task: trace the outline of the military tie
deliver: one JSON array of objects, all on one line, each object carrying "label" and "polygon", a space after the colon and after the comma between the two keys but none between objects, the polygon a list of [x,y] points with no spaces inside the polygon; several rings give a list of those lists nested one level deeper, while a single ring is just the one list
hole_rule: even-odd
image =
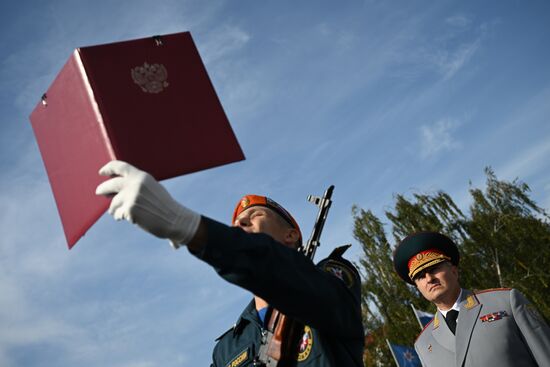
[{"label": "military tie", "polygon": [[459,311],[453,309],[449,311],[448,311],[446,316],[445,319],[448,326],[452,332],[454,334],[455,334],[456,328],[456,322],[459,312]]}]

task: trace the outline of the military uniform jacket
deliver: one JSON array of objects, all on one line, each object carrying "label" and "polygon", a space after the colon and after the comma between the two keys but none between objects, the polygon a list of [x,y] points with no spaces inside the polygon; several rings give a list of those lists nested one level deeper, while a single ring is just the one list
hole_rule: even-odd
[{"label": "military uniform jacket", "polygon": [[452,334],[445,321],[442,314],[438,311],[431,323],[427,325],[416,341],[415,347],[424,367],[439,366],[455,366],[459,367],[482,366],[515,367],[550,366],[550,329],[538,312],[519,291],[512,289],[496,289],[474,293],[463,289],[457,321],[456,336]]},{"label": "military uniform jacket", "polygon": [[[363,366],[362,359],[364,334],[361,317],[359,276],[352,264],[338,255],[333,255],[316,265],[302,254],[277,242],[266,234],[249,234],[239,228],[230,227],[203,217],[207,228],[208,242],[196,256],[213,266],[220,276],[264,299],[274,308],[285,314],[306,324],[304,335],[300,343],[296,366],[334,367]],[[212,367],[233,367],[250,366],[259,349],[263,329],[252,301],[244,311],[234,327],[220,337],[214,350]]]}]

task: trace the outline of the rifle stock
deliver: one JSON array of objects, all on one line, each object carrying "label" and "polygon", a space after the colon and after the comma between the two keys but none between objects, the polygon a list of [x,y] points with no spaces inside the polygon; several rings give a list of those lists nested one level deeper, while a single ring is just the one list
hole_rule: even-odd
[{"label": "rifle stock", "polygon": [[[263,367],[287,367],[296,365],[299,342],[304,332],[304,324],[283,314],[277,310],[273,309],[270,316],[259,353],[259,358],[254,361],[254,366]],[[301,246],[298,250],[311,260],[313,260],[316,250],[320,245],[320,238],[328,213],[331,203],[331,199],[334,186],[331,184],[322,197],[308,195],[308,201],[314,203],[319,209],[315,223],[310,237],[305,246]]]}]

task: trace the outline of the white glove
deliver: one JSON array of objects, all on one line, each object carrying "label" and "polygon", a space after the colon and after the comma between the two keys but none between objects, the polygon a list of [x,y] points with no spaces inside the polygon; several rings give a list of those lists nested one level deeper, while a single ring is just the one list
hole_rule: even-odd
[{"label": "white glove", "polygon": [[186,244],[194,237],[200,222],[200,215],[184,207],[174,200],[165,188],[146,172],[140,170],[125,162],[115,160],[110,162],[101,168],[99,174],[105,176],[117,176],[102,183],[96,189],[96,194],[108,196],[114,195],[108,211],[116,220],[124,219],[139,226],[146,231],[160,238],[168,238],[174,248],[178,248],[182,243]]}]

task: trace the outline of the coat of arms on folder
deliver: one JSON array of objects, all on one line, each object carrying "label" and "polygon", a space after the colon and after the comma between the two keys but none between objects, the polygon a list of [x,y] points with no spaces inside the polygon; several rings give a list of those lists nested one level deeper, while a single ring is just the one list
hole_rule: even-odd
[{"label": "coat of arms on folder", "polygon": [[98,169],[112,159],[123,160],[150,173],[158,180],[165,179],[241,160],[244,156],[189,32],[174,34],[79,48],[75,50],[31,114],[30,119],[47,172],[70,249],[105,211],[109,204],[109,200],[95,195],[95,187],[105,179],[98,175]]}]

